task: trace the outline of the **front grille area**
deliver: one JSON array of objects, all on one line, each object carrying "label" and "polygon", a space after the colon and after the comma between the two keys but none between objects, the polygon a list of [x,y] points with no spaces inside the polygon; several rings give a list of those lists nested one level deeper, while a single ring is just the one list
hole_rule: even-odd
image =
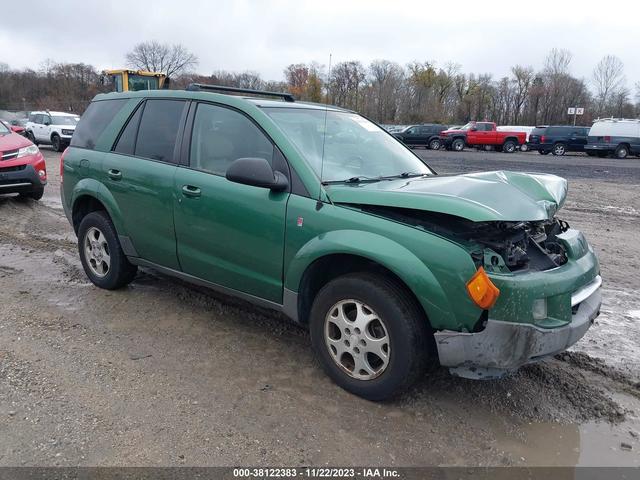
[{"label": "front grille area", "polygon": [[9,172],[21,171],[26,169],[26,165],[17,165],[19,166],[5,167],[0,167],[0,173]]},{"label": "front grille area", "polygon": [[15,149],[17,150],[13,150],[2,152],[0,152],[0,160],[2,160],[2,161],[15,159],[18,155],[19,150]]}]

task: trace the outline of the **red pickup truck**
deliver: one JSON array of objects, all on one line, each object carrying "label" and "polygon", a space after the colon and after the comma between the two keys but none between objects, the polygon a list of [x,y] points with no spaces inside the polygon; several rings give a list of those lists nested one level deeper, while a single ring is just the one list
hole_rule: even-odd
[{"label": "red pickup truck", "polygon": [[462,151],[466,146],[470,147],[485,148],[493,147],[498,150],[508,153],[513,153],[517,148],[525,143],[526,139],[526,133],[522,132],[497,131],[495,122],[470,122],[459,129],[451,129],[440,132],[440,138],[447,149],[458,151]]}]

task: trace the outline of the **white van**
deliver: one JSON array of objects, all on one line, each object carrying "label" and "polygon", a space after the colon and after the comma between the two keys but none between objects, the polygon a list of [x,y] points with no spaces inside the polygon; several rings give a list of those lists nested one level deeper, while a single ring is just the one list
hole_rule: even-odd
[{"label": "white van", "polygon": [[596,120],[590,130],[588,136],[588,142],[584,150],[591,155],[595,154],[601,157],[605,157],[612,153],[619,159],[623,159],[629,156],[630,154],[640,156],[640,120],[636,119],[618,119],[611,118]]},{"label": "white van", "polygon": [[527,145],[529,141],[529,137],[531,133],[535,127],[531,126],[497,126],[496,129],[498,131],[521,132],[526,133],[526,138],[525,142],[520,147],[520,151],[524,152],[528,150],[528,146]]}]

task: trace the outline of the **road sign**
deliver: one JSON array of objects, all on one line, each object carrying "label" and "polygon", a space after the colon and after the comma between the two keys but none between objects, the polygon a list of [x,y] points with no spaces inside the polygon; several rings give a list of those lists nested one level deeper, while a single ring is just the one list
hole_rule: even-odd
[{"label": "road sign", "polygon": [[569,107],[568,110],[568,114],[571,115],[575,115],[576,113],[576,109],[573,107]]},{"label": "road sign", "polygon": [[583,115],[584,113],[584,108],[576,108],[576,115]]}]

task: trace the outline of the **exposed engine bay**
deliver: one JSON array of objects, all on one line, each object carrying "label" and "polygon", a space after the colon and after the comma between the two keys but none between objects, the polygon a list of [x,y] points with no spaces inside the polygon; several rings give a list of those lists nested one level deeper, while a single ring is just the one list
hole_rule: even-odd
[{"label": "exposed engine bay", "polygon": [[476,222],[452,215],[400,208],[360,205],[363,211],[388,218],[399,222],[419,227],[438,235],[472,246],[472,256],[478,265],[482,265],[486,270],[503,273],[536,270],[541,271],[557,267],[567,262],[566,249],[556,237],[570,228],[567,223],[554,217],[550,220],[527,222],[508,222],[504,221]]}]

